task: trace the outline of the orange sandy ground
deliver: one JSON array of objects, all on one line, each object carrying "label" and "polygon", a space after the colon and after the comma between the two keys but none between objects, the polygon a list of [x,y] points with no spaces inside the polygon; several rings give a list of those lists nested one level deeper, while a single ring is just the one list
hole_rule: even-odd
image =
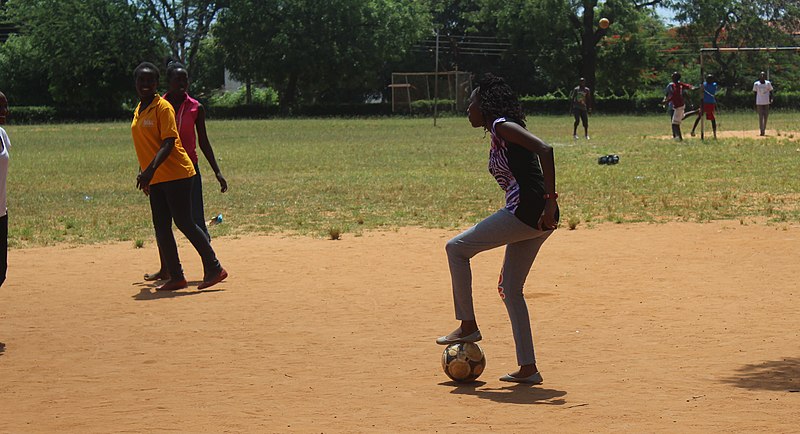
[{"label": "orange sandy ground", "polygon": [[[444,244],[456,232],[407,229],[333,241],[298,237],[258,236],[215,240],[214,246],[232,277],[216,287],[198,293],[195,287],[173,293],[155,293],[140,277],[157,263],[153,243],[140,250],[127,243],[72,248],[60,247],[11,250],[8,282],[0,291],[0,340],[7,345],[0,357],[0,432],[407,432],[800,432],[800,305],[798,282],[800,227],[717,222],[704,224],[612,225],[558,231],[544,246],[527,285],[539,365],[546,383],[532,387],[498,382],[498,377],[516,368],[509,322],[495,288],[502,250],[483,253],[473,260],[476,307],[489,365],[478,383],[460,386],[447,380],[440,367],[441,349],[433,339],[455,328]],[[185,241],[180,245],[189,278],[201,277],[200,261]]]},{"label": "orange sandy ground", "polygon": [[[789,131],[765,130],[765,136],[761,136],[759,130],[723,130],[721,127],[717,133],[717,139],[737,138],[746,139],[754,139],[761,140],[771,138],[781,140],[800,141],[800,132],[796,131]],[[701,135],[700,126],[696,129],[694,137],[690,135],[692,124],[685,121],[682,125],[682,134],[684,140],[701,140]],[[704,140],[713,140],[714,136],[710,124],[703,133]],[[657,137],[664,140],[672,140],[673,138],[670,134]]]}]

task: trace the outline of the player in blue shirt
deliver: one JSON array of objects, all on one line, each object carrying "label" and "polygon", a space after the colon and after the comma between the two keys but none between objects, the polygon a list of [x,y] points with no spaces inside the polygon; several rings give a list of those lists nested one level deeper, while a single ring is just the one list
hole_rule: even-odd
[{"label": "player in blue shirt", "polygon": [[717,128],[715,116],[716,102],[716,94],[718,87],[718,83],[714,80],[714,76],[712,74],[708,74],[702,85],[703,93],[702,110],[695,121],[691,132],[691,136],[695,136],[695,131],[701,119],[701,113],[705,113],[706,119],[710,121],[712,126],[714,138],[717,138],[716,131],[717,133]]}]

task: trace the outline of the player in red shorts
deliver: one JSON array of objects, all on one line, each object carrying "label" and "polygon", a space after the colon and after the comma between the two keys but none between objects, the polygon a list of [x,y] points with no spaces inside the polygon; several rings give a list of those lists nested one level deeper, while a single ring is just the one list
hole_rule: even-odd
[{"label": "player in red shorts", "polygon": [[[708,74],[702,85],[703,93],[703,98],[702,113],[705,113],[706,119],[710,121],[712,126],[714,138],[717,138],[716,131],[717,133],[717,128],[715,116],[716,102],[716,94],[718,85],[712,74]],[[699,113],[691,131],[691,136],[695,136],[695,131],[701,118]]]}]

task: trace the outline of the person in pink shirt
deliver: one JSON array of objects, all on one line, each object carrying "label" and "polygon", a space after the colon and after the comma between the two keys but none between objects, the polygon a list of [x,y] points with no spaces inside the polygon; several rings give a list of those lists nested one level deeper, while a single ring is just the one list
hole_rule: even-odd
[{"label": "person in pink shirt", "polygon": [[[202,104],[188,94],[189,79],[188,72],[182,64],[171,60],[167,66],[167,75],[169,90],[163,97],[173,106],[179,135],[185,149],[194,166],[196,174],[193,178],[192,189],[192,218],[210,241],[211,238],[205,221],[202,185],[198,162],[197,146],[199,142],[200,149],[214,172],[223,194],[228,188],[227,182],[221,172],[207,134],[205,122],[205,110]],[[159,272],[145,274],[145,280],[169,280],[170,276],[162,258]]]}]

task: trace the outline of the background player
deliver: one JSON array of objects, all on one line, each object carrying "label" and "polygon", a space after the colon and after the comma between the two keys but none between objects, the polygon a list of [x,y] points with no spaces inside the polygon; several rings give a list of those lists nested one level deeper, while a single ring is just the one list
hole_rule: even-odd
[{"label": "background player", "polygon": [[766,79],[766,73],[762,71],[759,76],[759,80],[755,81],[753,87],[753,91],[756,97],[756,110],[758,114],[759,120],[760,136],[765,136],[766,129],[770,106],[773,102],[773,86],[771,82]]},{"label": "background player", "polygon": [[662,103],[669,103],[674,111],[671,121],[672,133],[675,140],[682,141],[682,136],[680,126],[684,116],[685,106],[685,90],[694,89],[692,85],[681,82],[681,74],[675,71],[672,75],[672,82],[667,87],[666,95]]},{"label": "background player", "polygon": [[697,114],[697,118],[694,123],[690,135],[695,137],[695,131],[701,119],[702,114],[705,113],[706,119],[710,121],[712,126],[714,139],[717,139],[717,128],[715,116],[716,104],[716,96],[718,85],[712,74],[708,74],[701,86],[703,91],[702,104],[702,109]]},{"label": "background player", "polygon": [[571,111],[574,117],[573,134],[573,138],[577,140],[578,139],[577,128],[580,122],[583,122],[584,134],[585,137],[588,141],[590,138],[588,134],[588,113],[591,112],[592,102],[590,89],[585,86],[585,79],[580,77],[579,84],[571,92],[569,96],[571,104]]}]

